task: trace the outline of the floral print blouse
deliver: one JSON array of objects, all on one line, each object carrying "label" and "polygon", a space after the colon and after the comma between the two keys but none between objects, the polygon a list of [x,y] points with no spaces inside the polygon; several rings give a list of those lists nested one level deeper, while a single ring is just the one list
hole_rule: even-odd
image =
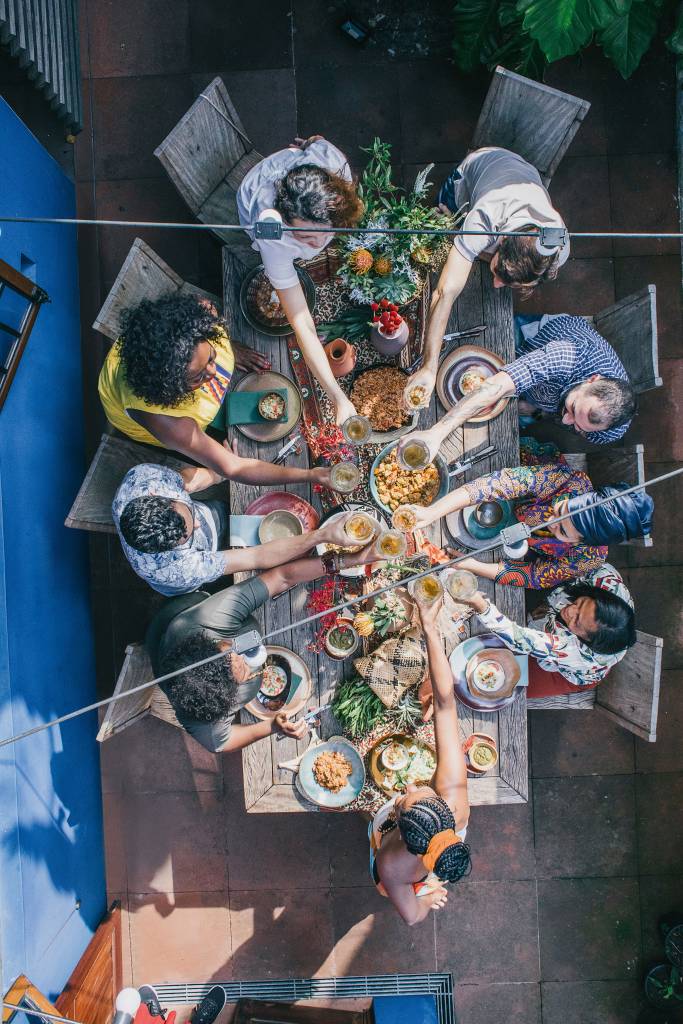
[{"label": "floral print blouse", "polygon": [[[530,438],[523,438],[520,445],[522,466],[500,470],[464,485],[473,505],[489,499],[506,499],[514,501],[515,518],[531,527],[537,527],[554,517],[554,506],[563,499],[594,490],[585,472],[572,470],[554,445],[542,445]],[[529,537],[529,553],[524,559],[503,561],[503,569],[496,579],[498,583],[534,589],[545,589],[553,587],[564,581],[584,576],[603,565],[608,554],[608,546],[572,545],[561,542],[547,530],[542,530]]]},{"label": "floral print blouse", "polygon": [[[585,643],[563,625],[557,614],[572,601],[564,586],[558,586],[548,596],[548,606],[537,620],[530,619],[528,627],[520,626],[502,613],[492,602],[484,612],[477,614],[480,622],[503,641],[508,648],[516,653],[533,656],[545,671],[559,673],[575,686],[594,686],[604,678],[613,666],[625,656],[626,650],[610,655],[596,653]],[[582,578],[580,582],[601,587],[614,593],[632,607],[633,603],[620,575],[614,567],[606,563],[598,569]]]}]

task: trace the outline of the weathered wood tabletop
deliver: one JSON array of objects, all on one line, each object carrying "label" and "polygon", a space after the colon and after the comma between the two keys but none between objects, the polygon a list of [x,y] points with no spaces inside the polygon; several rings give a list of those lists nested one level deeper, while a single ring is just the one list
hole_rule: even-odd
[{"label": "weathered wood tabletop", "polygon": [[[528,748],[525,692],[521,692],[514,703],[496,713],[472,712],[459,703],[458,712],[463,739],[473,731],[485,731],[497,739],[500,763],[484,777],[469,779],[469,794],[472,805],[526,802],[528,789]],[[245,806],[248,811],[269,813],[319,810],[299,796],[292,772],[277,766],[303,752],[308,744],[272,736],[246,748],[243,752]],[[476,262],[469,280],[452,313],[448,330],[464,329],[483,323],[488,324],[486,334],[463,342],[480,343],[509,362],[514,356],[512,305],[509,289],[493,289],[491,274],[486,266]],[[519,463],[519,436],[516,404],[511,402],[502,414],[488,423],[467,427],[452,436],[443,454],[450,460],[487,440],[496,445],[497,453],[486,462],[478,463],[463,480]],[[239,306],[240,269],[227,248],[223,250],[224,303],[225,313],[232,337],[268,355],[274,369],[292,378],[286,339],[268,337],[252,329],[242,317]],[[307,664],[313,676],[313,688],[305,710],[328,704],[343,673],[343,664],[310,651],[307,646],[315,636],[315,623],[283,632],[275,642],[296,652]],[[307,587],[300,586],[265,606],[257,615],[264,633],[304,619]],[[524,615],[524,590],[481,581],[481,588],[492,596],[499,608],[512,619],[522,623]],[[255,486],[230,483],[230,512],[240,515],[263,490]],[[257,445],[236,432],[240,454],[272,460],[285,441]],[[331,711],[323,713],[319,733],[324,738],[342,732]],[[429,409],[422,413],[421,426],[429,425],[444,411],[435,396]],[[319,503],[306,483],[286,487],[319,507]],[[307,448],[301,454],[287,459],[287,465],[309,465]],[[436,522],[428,532],[431,540],[442,545],[442,525]],[[242,722],[256,721],[243,710]],[[443,526],[443,544],[450,540]],[[480,632],[475,618],[473,632]]]}]

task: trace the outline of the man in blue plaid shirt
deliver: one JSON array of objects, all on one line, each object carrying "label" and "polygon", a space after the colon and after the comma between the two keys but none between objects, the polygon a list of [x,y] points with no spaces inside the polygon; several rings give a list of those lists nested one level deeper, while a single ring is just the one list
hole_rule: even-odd
[{"label": "man in blue plaid shirt", "polygon": [[519,400],[520,415],[543,414],[560,417],[563,424],[572,428],[594,444],[609,444],[621,438],[627,430],[636,409],[636,399],[627,374],[614,349],[583,317],[563,314],[536,318],[516,317],[516,347],[518,358],[485,381],[480,388],[458,403],[432,428],[419,434],[427,443],[433,456],[450,433],[502,398],[516,396]]}]

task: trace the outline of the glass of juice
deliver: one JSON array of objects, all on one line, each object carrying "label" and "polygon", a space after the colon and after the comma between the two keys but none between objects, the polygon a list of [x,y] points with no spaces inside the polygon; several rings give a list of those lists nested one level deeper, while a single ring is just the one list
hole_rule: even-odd
[{"label": "glass of juice", "polygon": [[464,599],[468,599],[473,596],[477,589],[477,579],[474,574],[466,570],[454,569],[448,576],[446,583],[448,592],[455,601],[459,601]]},{"label": "glass of juice", "polygon": [[417,514],[412,505],[400,505],[394,512],[392,516],[392,528],[406,533],[414,531],[417,521]]},{"label": "glass of juice", "polygon": [[397,448],[396,453],[397,463],[403,470],[415,472],[425,469],[430,464],[431,460],[428,446],[425,442],[419,439],[411,439],[409,436],[405,441],[400,443]]},{"label": "glass of juice", "polygon": [[372,425],[367,417],[359,415],[353,415],[346,420],[342,425],[342,431],[345,438],[348,442],[354,445],[362,445],[368,441],[372,432]]},{"label": "glass of juice", "polygon": [[410,410],[416,410],[428,407],[430,399],[426,388],[420,385],[414,385],[408,384],[404,391],[404,400],[406,407]]},{"label": "glass of juice", "polygon": [[354,544],[360,544],[364,545],[370,542],[374,537],[379,529],[379,525],[376,520],[366,513],[362,512],[356,512],[348,519],[344,525],[344,529],[347,535]]},{"label": "glass of juice", "polygon": [[354,463],[348,462],[340,462],[333,466],[331,470],[331,483],[334,490],[344,493],[349,493],[356,489],[360,481],[361,474],[359,469]]},{"label": "glass of juice", "polygon": [[375,545],[375,549],[378,555],[385,558],[399,558],[405,555],[407,548],[407,543],[404,534],[394,529],[383,532],[378,538]]},{"label": "glass of juice", "polygon": [[432,605],[443,593],[443,588],[439,579],[434,575],[429,575],[421,578],[413,584],[413,595],[421,604]]}]

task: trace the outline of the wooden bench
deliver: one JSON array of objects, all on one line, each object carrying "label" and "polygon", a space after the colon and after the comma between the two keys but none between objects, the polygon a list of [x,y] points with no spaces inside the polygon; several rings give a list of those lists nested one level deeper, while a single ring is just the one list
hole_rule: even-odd
[{"label": "wooden bench", "polygon": [[[222,79],[218,76],[203,91],[187,112],[154,152],[187,205],[201,222],[209,224],[239,224],[236,195],[244,176],[264,158],[254,148],[247,136]],[[213,232],[231,248],[244,267],[256,266],[261,262],[260,257],[251,247],[251,241],[244,231],[222,231],[218,228]]]},{"label": "wooden bench", "polygon": [[[645,482],[644,455],[644,447],[641,443],[629,446],[613,446],[591,447],[588,451],[564,453],[564,457],[573,469],[586,472],[595,488],[622,483],[631,486]],[[650,536],[623,542],[625,544],[649,547],[653,546],[653,538]]]},{"label": "wooden bench", "polygon": [[596,688],[582,693],[527,699],[527,707],[531,710],[571,709],[576,710],[596,709],[624,728],[650,742],[655,742],[659,699],[663,639],[637,630],[635,643],[622,660]]},{"label": "wooden bench", "polygon": [[590,108],[590,103],[509,71],[500,66],[496,68],[475,129],[472,148],[496,146],[516,152],[537,168],[545,185],[549,184],[558,166]]},{"label": "wooden bench", "polygon": [[219,297],[185,281],[140,238],[136,238],[93,325],[95,329],[114,341],[120,336],[120,318],[123,311],[137,305],[144,299],[153,301],[163,296],[175,293],[190,294],[209,301],[220,311],[223,306]]},{"label": "wooden bench", "polygon": [[108,705],[96,738],[101,743],[148,715],[158,718],[177,728],[182,728],[167,697],[158,686],[148,687],[137,693],[129,694],[130,690],[154,678],[154,674],[149,656],[142,643],[127,645],[123,664],[116,683],[113,695],[118,696],[124,694],[128,695]]}]

